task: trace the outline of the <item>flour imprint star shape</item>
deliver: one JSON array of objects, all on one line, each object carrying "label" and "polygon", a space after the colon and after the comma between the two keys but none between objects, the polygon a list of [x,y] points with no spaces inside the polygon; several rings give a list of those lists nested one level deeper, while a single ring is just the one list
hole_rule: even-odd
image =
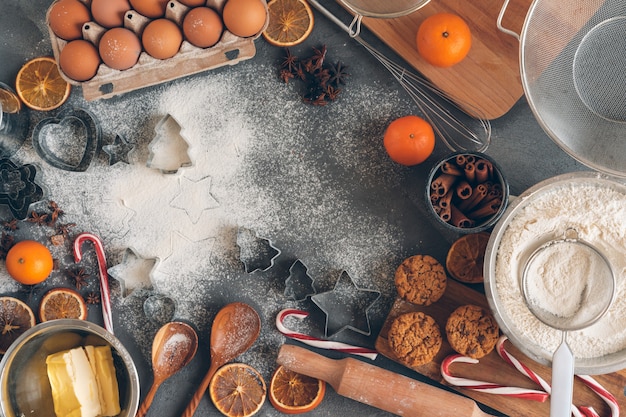
[{"label": "flour imprint star shape", "polygon": [[219,204],[210,192],[211,186],[211,177],[207,176],[197,181],[191,180],[182,175],[179,180],[179,187],[180,191],[170,202],[170,206],[177,209],[183,210],[189,218],[193,224],[198,223],[203,212],[212,209],[219,207]]}]

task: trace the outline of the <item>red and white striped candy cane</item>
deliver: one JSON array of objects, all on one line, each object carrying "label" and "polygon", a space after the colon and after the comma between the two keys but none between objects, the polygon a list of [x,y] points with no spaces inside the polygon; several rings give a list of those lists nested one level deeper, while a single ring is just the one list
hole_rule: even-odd
[{"label": "red and white striped candy cane", "polygon": [[547,392],[518,387],[514,387],[498,384],[453,376],[449,369],[451,364],[458,362],[475,364],[479,363],[479,360],[458,354],[453,354],[445,358],[441,365],[441,373],[444,379],[450,384],[456,386],[461,387],[475,391],[529,400],[541,402],[545,402],[548,397]]},{"label": "red and white striped candy cane", "polygon": [[284,321],[289,317],[293,317],[301,320],[309,316],[309,313],[305,311],[296,309],[284,309],[277,314],[276,321],[276,328],[284,335],[295,340],[297,340],[314,347],[338,351],[351,354],[358,355],[374,360],[377,356],[377,351],[370,349],[351,345],[344,343],[321,339],[308,335],[290,330],[284,325]]},{"label": "red and white striped candy cane", "polygon": [[76,238],[74,242],[74,257],[75,263],[79,263],[82,259],[82,247],[83,243],[89,241],[94,245],[97,257],[99,270],[101,295],[101,300],[103,315],[105,329],[112,334],[114,333],[111,309],[109,285],[105,252],[102,242],[96,235],[89,233],[81,233]]},{"label": "red and white striped candy cane", "polygon": [[615,396],[608,391],[594,379],[590,376],[586,375],[576,375],[580,379],[602,399],[609,407],[611,411],[611,417],[620,417],[620,409],[619,404]]}]

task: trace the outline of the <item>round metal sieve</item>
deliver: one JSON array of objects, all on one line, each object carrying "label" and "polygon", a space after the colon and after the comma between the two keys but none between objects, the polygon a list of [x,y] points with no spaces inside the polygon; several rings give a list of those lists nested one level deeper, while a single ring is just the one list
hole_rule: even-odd
[{"label": "round metal sieve", "polygon": [[[523,88],[529,105],[540,125],[552,140],[572,157],[591,168],[615,176],[626,177],[626,143],[623,139],[626,134],[626,108],[623,104],[626,99],[626,49],[622,46],[626,30],[626,2],[619,0],[562,0],[558,1],[534,0],[529,10],[519,37],[520,43],[520,69]],[[514,32],[498,26],[505,32],[517,36]]]},{"label": "round metal sieve", "polygon": [[377,0],[340,0],[340,2],[357,15],[378,18],[393,18],[403,16],[411,13],[428,4],[431,0],[387,0],[383,1]]}]

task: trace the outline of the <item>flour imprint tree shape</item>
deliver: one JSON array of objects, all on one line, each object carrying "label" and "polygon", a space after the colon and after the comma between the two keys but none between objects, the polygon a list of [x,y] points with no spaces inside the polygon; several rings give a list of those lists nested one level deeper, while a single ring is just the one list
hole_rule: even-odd
[{"label": "flour imprint tree shape", "polygon": [[179,169],[192,166],[192,162],[188,152],[189,148],[189,144],[181,134],[182,128],[173,116],[168,114],[156,125],[155,130],[156,134],[154,138],[148,146],[150,154],[147,163],[147,167],[160,170],[163,174],[173,174],[177,173]]}]

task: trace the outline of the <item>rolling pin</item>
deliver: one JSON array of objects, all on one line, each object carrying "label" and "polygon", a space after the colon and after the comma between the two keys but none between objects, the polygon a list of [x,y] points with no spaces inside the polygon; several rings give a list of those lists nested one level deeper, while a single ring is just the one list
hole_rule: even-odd
[{"label": "rolling pin", "polygon": [[332,386],[337,393],[343,396],[397,415],[419,417],[494,417],[483,412],[473,400],[410,378],[352,358],[347,358],[336,360],[328,358],[298,346],[285,344],[280,348],[277,359],[277,363],[292,371],[326,381]]}]

